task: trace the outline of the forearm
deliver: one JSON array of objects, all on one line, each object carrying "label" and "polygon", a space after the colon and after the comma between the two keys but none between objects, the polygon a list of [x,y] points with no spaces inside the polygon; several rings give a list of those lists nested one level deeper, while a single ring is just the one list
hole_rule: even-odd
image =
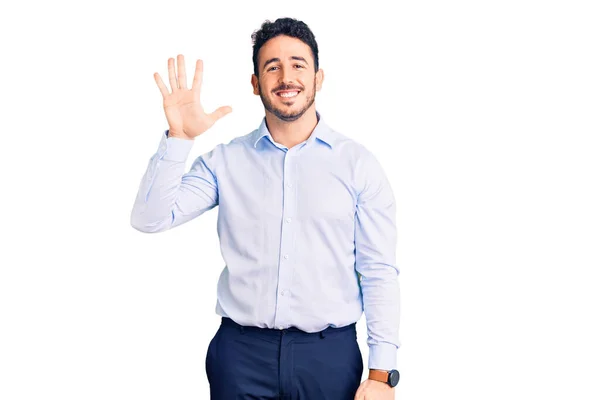
[{"label": "forearm", "polygon": [[164,133],[158,150],[152,157],[142,178],[131,214],[131,226],[140,231],[150,233],[163,231],[168,229],[172,226],[174,218],[174,211],[183,176],[185,172],[185,162],[193,144],[193,140],[171,137],[167,138]]},{"label": "forearm", "polygon": [[366,276],[362,276],[361,281],[364,309],[367,327],[369,352],[368,368],[388,371],[396,368],[397,350],[400,345],[399,339],[400,293],[396,269],[389,265],[381,264],[367,268]]}]

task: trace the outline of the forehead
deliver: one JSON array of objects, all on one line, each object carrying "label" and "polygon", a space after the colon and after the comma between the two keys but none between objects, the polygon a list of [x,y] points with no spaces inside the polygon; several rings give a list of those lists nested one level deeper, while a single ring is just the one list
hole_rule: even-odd
[{"label": "forehead", "polygon": [[311,50],[309,46],[299,39],[283,35],[278,36],[270,39],[260,48],[258,56],[259,62],[261,62],[260,67],[265,60],[275,57],[285,60],[292,56],[299,56],[303,57],[308,61],[313,61]]}]

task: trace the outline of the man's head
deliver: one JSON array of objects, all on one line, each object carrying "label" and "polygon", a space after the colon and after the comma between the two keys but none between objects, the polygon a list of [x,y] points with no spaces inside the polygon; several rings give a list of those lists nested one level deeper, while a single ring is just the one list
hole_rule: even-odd
[{"label": "man's head", "polygon": [[[315,94],[321,87],[323,79],[323,71],[318,68],[318,47],[312,32],[304,22],[289,18],[280,18],[273,22],[265,21],[259,30],[252,33],[254,73],[251,79],[255,95],[259,95],[267,112],[271,113],[283,121],[294,121],[299,118],[309,109],[314,107]],[[281,97],[282,91],[288,91],[293,97]]]}]

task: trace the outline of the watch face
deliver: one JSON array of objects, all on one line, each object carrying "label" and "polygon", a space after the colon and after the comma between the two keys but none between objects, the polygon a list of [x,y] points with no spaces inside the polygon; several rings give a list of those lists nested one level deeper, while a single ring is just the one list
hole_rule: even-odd
[{"label": "watch face", "polygon": [[388,382],[391,387],[395,387],[398,384],[400,376],[398,371],[396,370],[391,370],[389,373],[388,378]]}]

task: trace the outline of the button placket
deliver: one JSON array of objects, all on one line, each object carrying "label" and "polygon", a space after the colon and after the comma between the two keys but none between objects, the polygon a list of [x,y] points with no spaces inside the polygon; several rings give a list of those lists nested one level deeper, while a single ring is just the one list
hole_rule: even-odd
[{"label": "button placket", "polygon": [[294,150],[288,151],[284,154],[283,187],[283,197],[282,218],[284,223],[281,231],[280,254],[282,254],[279,264],[278,287],[279,293],[275,315],[275,325],[281,327],[286,323],[287,316],[286,312],[289,308],[289,292],[288,288],[290,287],[293,273],[293,260],[290,262],[293,240],[292,222],[293,220],[291,213],[295,206],[294,202],[295,198],[292,191],[293,171],[294,171],[293,158]]}]

